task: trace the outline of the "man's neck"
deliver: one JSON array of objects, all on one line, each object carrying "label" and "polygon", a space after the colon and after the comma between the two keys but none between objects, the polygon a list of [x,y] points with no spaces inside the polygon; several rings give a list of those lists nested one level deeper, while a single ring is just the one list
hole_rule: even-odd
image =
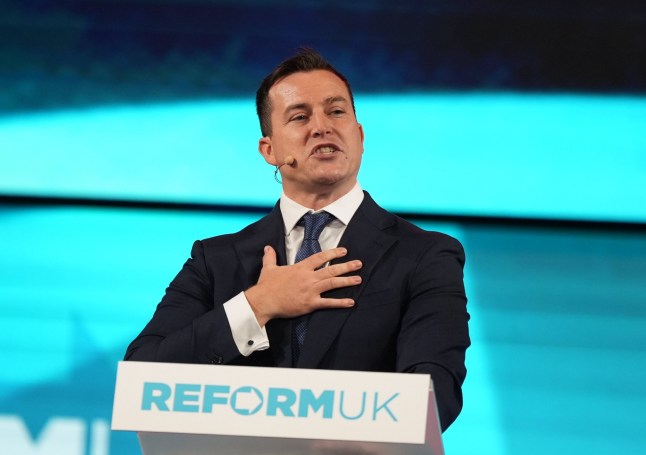
[{"label": "man's neck", "polygon": [[350,192],[356,183],[356,179],[349,187],[345,188],[324,188],[320,191],[312,192],[296,192],[292,191],[288,188],[284,187],[283,190],[286,196],[301,205],[316,211],[331,204],[345,195]]}]

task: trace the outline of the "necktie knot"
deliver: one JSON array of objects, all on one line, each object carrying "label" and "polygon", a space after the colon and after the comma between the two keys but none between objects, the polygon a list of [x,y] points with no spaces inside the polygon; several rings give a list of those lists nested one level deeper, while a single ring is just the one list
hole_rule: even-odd
[{"label": "necktie knot", "polygon": [[309,213],[305,215],[299,220],[298,225],[304,226],[304,238],[300,248],[297,253],[295,261],[298,262],[322,250],[319,243],[319,237],[325,227],[334,217],[330,214],[326,212],[321,212],[319,213]]},{"label": "necktie knot", "polygon": [[309,213],[305,215],[300,219],[298,224],[304,226],[305,230],[304,235],[304,239],[311,240],[318,240],[318,239],[324,228],[332,219],[332,215],[327,212],[321,212],[317,213]]}]

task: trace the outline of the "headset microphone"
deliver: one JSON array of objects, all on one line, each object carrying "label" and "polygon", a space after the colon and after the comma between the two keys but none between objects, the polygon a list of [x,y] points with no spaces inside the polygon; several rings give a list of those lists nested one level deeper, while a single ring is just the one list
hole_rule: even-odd
[{"label": "headset microphone", "polygon": [[282,184],[282,181],[279,180],[277,175],[280,168],[285,165],[291,166],[296,162],[295,158],[291,155],[287,155],[282,165],[277,166],[274,172],[274,179],[275,179],[277,183]]}]

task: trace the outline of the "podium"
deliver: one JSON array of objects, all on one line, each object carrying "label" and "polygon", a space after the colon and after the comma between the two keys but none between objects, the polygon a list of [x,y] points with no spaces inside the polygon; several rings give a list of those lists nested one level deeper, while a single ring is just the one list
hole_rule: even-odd
[{"label": "podium", "polygon": [[144,455],[385,455],[444,455],[434,393],[430,375],[412,374],[204,365],[137,362],[120,362],[118,366],[112,421],[112,430],[136,431]]}]

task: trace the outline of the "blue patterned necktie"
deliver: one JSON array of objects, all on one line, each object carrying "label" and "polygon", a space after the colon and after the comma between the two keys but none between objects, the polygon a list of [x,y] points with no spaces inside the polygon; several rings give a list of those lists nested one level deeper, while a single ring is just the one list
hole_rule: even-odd
[{"label": "blue patterned necktie", "polygon": [[[326,212],[314,213],[305,214],[297,224],[305,227],[304,239],[296,255],[295,262],[299,262],[308,257],[321,251],[321,247],[319,241],[319,237],[324,228],[334,217],[330,214]],[[293,323],[292,340],[292,345],[293,363],[296,364],[300,354],[305,338],[309,321],[310,313],[296,318]]]}]

